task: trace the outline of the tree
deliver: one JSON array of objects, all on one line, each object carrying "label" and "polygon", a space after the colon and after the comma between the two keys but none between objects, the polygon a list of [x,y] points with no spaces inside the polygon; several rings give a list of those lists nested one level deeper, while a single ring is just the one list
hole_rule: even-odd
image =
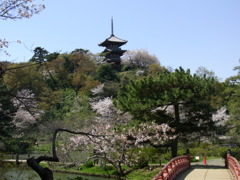
[{"label": "tree", "polygon": [[232,136],[233,140],[232,143],[237,144],[239,147],[240,145],[239,137],[240,135],[240,130],[239,132],[240,124],[240,108],[239,110],[240,104],[240,100],[239,102],[240,94],[240,66],[237,66],[233,69],[237,71],[238,71],[236,76],[233,76],[225,80],[226,87],[226,91],[225,89],[223,96],[225,97],[226,104],[229,111],[230,119],[228,123],[228,126],[229,130],[228,134]]},{"label": "tree", "polygon": [[34,53],[33,57],[28,61],[32,62],[36,62],[41,64],[45,62],[46,60],[47,62],[47,56],[49,53],[48,51],[43,48],[39,47],[37,47],[34,49]]},{"label": "tree", "polygon": [[19,91],[23,89],[27,89],[31,90],[34,94],[38,95],[41,94],[45,86],[43,80],[44,80],[42,72],[36,70],[39,64],[27,63],[15,63],[17,64],[12,64],[12,65],[8,67],[8,71],[4,74],[3,80],[7,87],[15,92]]},{"label": "tree", "polygon": [[12,96],[9,93],[9,91],[5,85],[0,81],[0,138],[2,142],[5,142],[4,138],[9,137],[11,137],[10,133],[13,127],[14,127],[12,121],[14,114],[16,111],[16,109],[13,104],[11,100],[12,100]]},{"label": "tree", "polygon": [[13,20],[25,18],[29,18],[43,10],[46,7],[43,5],[37,5],[32,2],[35,0],[1,0],[0,5],[0,18],[3,20],[11,19]]},{"label": "tree", "polygon": [[116,71],[112,69],[114,68],[110,67],[112,66],[108,64],[104,64],[100,66],[96,69],[96,79],[99,80],[99,81],[104,83],[105,82],[114,81],[118,81],[118,79]]},{"label": "tree", "polygon": [[77,132],[71,131],[67,129],[55,129],[54,134],[53,132],[52,145],[52,156],[40,156],[36,158],[32,157],[28,159],[27,158],[27,163],[29,167],[31,167],[34,171],[38,173],[38,174],[42,180],[53,180],[53,173],[50,169],[45,167],[45,168],[40,165],[40,162],[44,161],[57,162],[59,161],[59,159],[57,155],[56,146],[56,142],[57,134],[60,132],[66,132],[74,134],[80,134],[86,136],[95,136],[88,133],[81,132]]},{"label": "tree", "polygon": [[[190,70],[186,71],[180,68],[171,73],[167,72],[162,73],[155,77],[147,77],[138,81],[133,81],[128,85],[121,89],[115,102],[118,108],[125,112],[129,112],[137,120],[146,122],[147,121],[154,121],[159,124],[166,123],[171,127],[176,129],[175,133],[179,135],[179,137],[183,137],[194,132],[210,131],[214,127],[214,123],[212,119],[212,114],[217,110],[213,105],[213,100],[218,93],[217,84],[218,83],[214,78],[208,77],[200,77],[195,74],[191,76]],[[172,143],[171,148],[173,157],[177,156],[177,151],[178,137]]]},{"label": "tree", "polygon": [[81,50],[76,50],[74,51],[70,54],[62,54],[57,57],[57,58],[46,63],[45,66],[48,72],[52,72],[49,74],[52,74],[51,82],[54,82],[55,86],[59,88],[73,88],[77,95],[79,91],[87,91],[98,83],[97,81],[93,79],[95,72],[95,64],[94,62],[89,55],[87,50],[83,50],[79,49]]},{"label": "tree", "polygon": [[145,50],[133,50],[131,51],[127,51],[122,58],[122,64],[125,65],[130,66],[132,68],[148,69],[151,64],[159,64],[158,58],[154,55],[149,54],[149,52]]},{"label": "tree", "polygon": [[212,71],[210,71],[206,68],[202,66],[201,66],[196,70],[196,74],[201,77],[205,76],[208,77],[212,77],[217,79],[217,77],[216,77],[214,72]]},{"label": "tree", "polygon": [[133,168],[138,164],[141,164],[142,162],[141,156],[142,150],[147,144],[156,145],[156,146],[161,145],[166,143],[170,140],[176,138],[171,133],[175,130],[164,124],[159,125],[153,122],[151,123],[143,123],[139,124],[139,126],[120,128],[111,124],[105,123],[100,123],[96,126],[88,128],[90,129],[92,134],[99,134],[90,138],[87,136],[75,136],[70,138],[70,145],[64,144],[63,149],[68,153],[74,150],[83,150],[94,151],[94,154],[88,159],[101,159],[115,167],[119,174],[122,176],[126,175],[126,171],[123,165]]},{"label": "tree", "polygon": [[[40,4],[37,5],[32,2],[36,0],[1,0],[0,3],[0,19],[3,20],[9,20],[7,19],[15,20],[25,18],[29,18],[31,17],[35,14],[37,14],[42,11],[45,7],[44,5]],[[0,39],[0,51],[5,52],[3,53],[9,54],[2,48],[7,48],[9,44],[7,40],[5,39]],[[19,42],[21,41],[16,41]]]}]

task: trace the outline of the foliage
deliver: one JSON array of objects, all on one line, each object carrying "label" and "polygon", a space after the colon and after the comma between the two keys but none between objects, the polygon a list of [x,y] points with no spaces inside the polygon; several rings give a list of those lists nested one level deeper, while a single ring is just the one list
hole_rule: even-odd
[{"label": "foliage", "polygon": [[[167,122],[174,126],[179,125],[183,126],[188,124],[188,127],[193,129],[200,125],[200,128],[207,124],[211,125],[211,116],[215,109],[211,105],[211,100],[216,92],[215,84],[218,83],[210,78],[202,78],[195,75],[191,76],[190,71],[184,71],[182,68],[172,73],[168,73],[168,72],[160,74],[155,78],[147,77],[142,80],[137,81],[133,81],[127,86],[122,88],[116,101],[117,106],[123,110],[131,113],[136,119],[144,121],[150,121],[154,120],[161,123]],[[180,113],[181,122],[177,122],[177,118],[171,112]],[[205,121],[199,124],[200,119]],[[185,129],[185,131],[189,131],[191,129]],[[175,118],[175,121],[171,122],[174,118]],[[177,111],[177,107],[180,109]]]},{"label": "foliage", "polygon": [[[160,124],[162,123],[166,123],[170,126],[176,128],[176,134],[181,134],[182,138],[185,135],[195,132],[200,132],[213,130],[214,124],[212,118],[212,114],[216,111],[216,107],[213,104],[213,99],[218,95],[217,82],[214,78],[199,77],[199,76],[190,74],[190,70],[185,71],[181,68],[171,73],[167,72],[161,73],[155,77],[146,77],[141,80],[132,81],[129,85],[121,89],[115,102],[118,107],[125,112],[129,112],[133,117],[134,119],[145,122],[148,121],[154,121]],[[174,156],[176,156],[176,145],[174,149]]]},{"label": "foliage", "polygon": [[[148,165],[148,160],[144,156],[141,151],[142,148],[144,148],[144,144],[152,144],[156,145],[165,143],[171,139],[176,138],[173,136],[171,136],[171,132],[174,130],[164,124],[158,125],[154,123],[148,124],[141,124],[137,127],[125,128],[118,128],[115,126],[111,127],[109,124],[103,125],[103,123],[92,129],[92,134],[97,134],[100,136],[90,137],[84,136],[76,136],[70,138],[71,142],[71,146],[63,146],[66,152],[66,153],[75,149],[83,149],[90,151],[95,151],[93,158],[99,158],[104,160],[113,165],[121,175],[124,175],[125,173],[122,165],[126,165],[130,167],[134,166],[141,167]],[[104,135],[99,135],[100,133]]]},{"label": "foliage", "polygon": [[196,70],[196,74],[201,77],[205,77],[203,76],[208,77],[212,77],[217,79],[217,77],[216,77],[214,72],[212,71],[210,71],[206,68],[202,66],[201,66]]},{"label": "foliage", "polygon": [[19,91],[21,91],[23,89],[27,89],[31,90],[34,94],[39,95],[43,92],[43,90],[46,86],[44,83],[43,79],[43,75],[42,72],[37,69],[37,64],[29,63],[17,63],[9,66],[9,69],[5,74],[3,79],[8,88],[16,92]]},{"label": "foliage", "polygon": [[94,167],[94,162],[92,161],[88,161],[83,164],[83,169],[84,167],[89,168]]},{"label": "foliage", "polygon": [[[65,91],[61,90],[63,91],[54,92],[58,94],[52,94],[55,99],[51,102],[46,101],[46,106],[44,117],[48,118],[49,119],[63,119],[63,118],[66,114],[66,113],[70,112],[72,107],[73,107],[73,103],[75,99],[75,95],[74,91],[70,89],[66,89]],[[46,100],[42,99],[43,102],[47,100],[49,99],[46,99]],[[42,106],[44,106],[43,103]],[[49,100],[51,100],[50,98]],[[52,108],[49,108],[50,107]]]},{"label": "foliage", "polygon": [[43,48],[39,47],[37,47],[34,49],[34,53],[33,57],[28,61],[32,62],[36,62],[41,64],[42,63],[46,61],[47,60],[46,56],[50,53],[48,51]]},{"label": "foliage", "polygon": [[230,119],[227,123],[229,128],[228,135],[230,135],[231,136],[230,143],[235,144],[239,147],[240,145],[239,137],[240,135],[240,130],[239,132],[240,126],[240,102],[239,100],[240,96],[240,66],[235,67],[235,68],[238,72],[236,76],[231,77],[226,80],[226,88],[223,94],[224,98],[225,96],[225,101],[227,106],[228,112],[229,110]]},{"label": "foliage", "polygon": [[106,64],[104,64],[100,66],[96,69],[96,79],[103,83],[105,82],[114,81],[118,81],[118,77],[116,71],[113,70],[111,66],[112,65]]},{"label": "foliage", "polygon": [[53,60],[47,64],[49,71],[52,71],[53,73],[52,77],[55,83],[55,85],[59,88],[71,88],[75,90],[76,94],[81,90],[88,91],[93,87],[97,85],[99,83],[93,79],[93,76],[95,72],[95,64],[92,60],[88,54],[75,51],[77,52],[75,52],[71,54],[62,54],[58,56],[55,60]]},{"label": "foliage", "polygon": [[[50,152],[48,133],[57,128],[62,127],[90,133],[97,136],[72,136],[64,134],[59,135],[58,152],[61,160],[69,162],[78,162],[78,158],[73,158],[73,154],[84,154],[84,158],[89,160],[82,168],[82,172],[93,171],[109,174],[126,174],[134,168],[144,168],[148,175],[137,176],[138,179],[146,179],[154,176],[157,172],[146,170],[150,162],[158,164],[162,161],[168,161],[171,157],[168,147],[174,147],[174,143],[179,141],[178,156],[186,153],[186,147],[190,148],[191,155],[219,156],[225,153],[227,148],[213,144],[190,144],[192,139],[195,143],[197,138],[211,133],[216,124],[218,130],[227,123],[231,129],[230,133],[234,134],[236,138],[231,140],[236,144],[239,133],[239,76],[230,78],[224,84],[219,82],[212,72],[201,67],[196,75],[179,68],[172,72],[168,71],[153,59],[149,62],[144,62],[147,58],[130,62],[134,65],[126,64],[129,68],[122,72],[115,72],[109,64],[97,65],[89,51],[82,49],[77,49],[68,54],[48,53],[44,48],[36,47],[32,62],[22,63],[12,63],[2,62],[0,68],[1,78],[0,91],[0,134],[0,139],[6,143],[6,150],[17,153],[26,152],[36,139],[30,138],[34,133],[40,145],[34,149],[38,151],[43,150]],[[100,160],[111,165],[103,167],[93,166],[91,158]],[[220,91],[224,92],[219,96]],[[9,135],[14,132],[13,136]]]},{"label": "foliage", "polygon": [[112,175],[116,174],[116,169],[112,166],[107,165],[102,167],[100,166],[94,166],[89,168],[83,167],[81,167],[83,168],[79,171],[83,173],[98,174],[108,175]]},{"label": "foliage", "polygon": [[27,153],[29,148],[33,142],[25,136],[26,137],[14,138],[7,138],[5,145],[6,151],[6,152],[16,154],[20,154]]},{"label": "foliage", "polygon": [[138,69],[148,69],[150,65],[155,64],[159,64],[158,58],[154,55],[149,54],[146,50],[133,50],[131,51],[127,51],[122,58],[122,62],[124,66],[125,64],[125,68],[126,70],[126,65],[131,68],[133,69],[137,68]]},{"label": "foliage", "polygon": [[12,121],[13,119],[14,114],[16,111],[16,109],[13,104],[11,100],[12,98],[10,94],[10,92],[2,82],[1,80],[0,82],[0,142],[1,140],[0,146],[0,150],[3,150],[5,145],[6,145],[7,138],[10,138],[12,135],[12,131],[14,127],[14,125]]},{"label": "foliage", "polygon": [[156,76],[160,73],[162,73],[166,71],[167,71],[165,67],[160,66],[160,64],[151,64],[148,69],[148,74],[152,76]]}]

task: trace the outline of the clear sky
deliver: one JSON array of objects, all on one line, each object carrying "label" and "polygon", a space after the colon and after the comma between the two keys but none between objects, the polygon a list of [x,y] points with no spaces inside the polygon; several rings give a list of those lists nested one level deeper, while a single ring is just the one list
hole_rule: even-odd
[{"label": "clear sky", "polygon": [[[8,49],[11,56],[7,57],[0,53],[0,60],[6,60],[14,62],[19,62],[28,61],[34,53],[30,51],[38,46],[42,47],[51,52],[60,51],[61,53],[70,52],[77,48],[89,49],[92,53],[100,53],[104,48],[97,45],[111,35],[111,16],[114,20],[114,35],[129,42],[121,48],[127,50],[144,49],[158,57],[161,65],[168,67],[177,68],[181,66],[185,69],[189,68],[194,73],[198,67],[203,66],[212,71],[222,80],[236,74],[233,68],[239,65],[240,53],[240,0],[123,0],[119,1],[113,0],[42,0],[36,1],[45,4],[47,9],[29,19],[0,21],[0,38],[4,38],[13,42]],[[22,44],[13,43],[17,40],[21,40]]]}]

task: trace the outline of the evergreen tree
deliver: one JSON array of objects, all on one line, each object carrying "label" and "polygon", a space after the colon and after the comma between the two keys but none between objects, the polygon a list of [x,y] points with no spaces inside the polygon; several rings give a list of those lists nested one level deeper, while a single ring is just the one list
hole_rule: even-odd
[{"label": "evergreen tree", "polygon": [[[174,72],[164,72],[155,77],[147,77],[141,80],[133,81],[128,85],[121,89],[115,102],[120,109],[133,115],[134,119],[141,121],[154,121],[160,124],[165,123],[169,124],[170,127],[174,127],[176,129],[175,134],[182,137],[190,133],[197,132],[203,132],[207,130],[211,130],[214,126],[214,122],[212,120],[212,115],[216,109],[212,105],[214,97],[217,93],[217,82],[214,78],[208,77],[200,77],[196,75],[191,75],[189,70],[185,71],[181,67]],[[177,156],[177,149],[178,139],[177,137],[171,145],[173,157]]]},{"label": "evergreen tree", "polygon": [[238,74],[235,76],[228,78],[225,83],[226,83],[226,89],[224,92],[224,96],[226,101],[227,107],[229,111],[230,117],[230,121],[228,122],[229,134],[230,135],[232,136],[232,142],[230,143],[238,144],[236,145],[240,146],[239,136],[240,134],[240,107],[240,83],[240,66],[233,68],[238,71]]},{"label": "evergreen tree", "polygon": [[1,145],[3,145],[5,144],[7,139],[11,137],[11,133],[13,126],[12,119],[16,109],[15,109],[11,100],[12,98],[10,94],[8,89],[6,87],[1,81],[0,84],[0,141],[4,143],[2,144],[0,144],[0,149],[2,148]]},{"label": "evergreen tree", "polygon": [[46,56],[50,53],[48,51],[43,48],[39,47],[36,47],[34,50],[34,54],[32,58],[28,61],[33,62],[43,63],[43,62],[47,61],[47,60]]}]

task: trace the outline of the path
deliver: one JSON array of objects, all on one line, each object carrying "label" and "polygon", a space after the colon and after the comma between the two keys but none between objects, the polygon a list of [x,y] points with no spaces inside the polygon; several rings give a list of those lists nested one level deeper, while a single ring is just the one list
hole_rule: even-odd
[{"label": "path", "polygon": [[176,180],[216,180],[234,180],[234,179],[229,169],[225,168],[225,165],[224,160],[220,159],[213,159],[211,160],[207,160],[207,165],[203,165],[203,163],[193,163],[191,167],[192,168],[188,170],[179,176]]}]

